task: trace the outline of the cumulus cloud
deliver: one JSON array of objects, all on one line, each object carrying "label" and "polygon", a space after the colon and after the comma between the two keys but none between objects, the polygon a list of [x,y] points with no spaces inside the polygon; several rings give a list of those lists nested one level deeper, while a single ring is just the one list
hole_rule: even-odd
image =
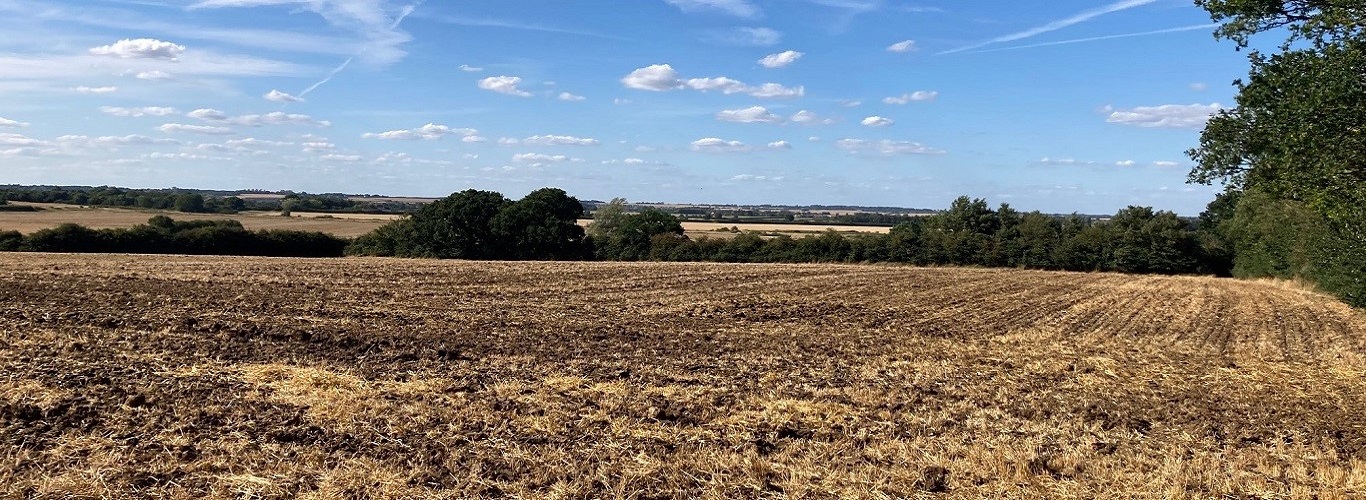
[{"label": "cumulus cloud", "polygon": [[862,125],[870,127],[883,127],[892,125],[895,122],[892,119],[880,116],[870,116],[865,118],[861,122]]},{"label": "cumulus cloud", "polygon": [[913,52],[919,50],[914,40],[907,40],[890,45],[885,49],[889,52],[898,53],[904,53]]},{"label": "cumulus cloud", "polygon": [[177,114],[178,112],[175,108],[169,107],[124,107],[104,106],[98,109],[102,112],[110,115],[123,117],[166,116]]},{"label": "cumulus cloud", "polygon": [[804,86],[788,87],[775,83],[767,83],[757,86],[751,86],[741,81],[726,77],[694,78],[683,80],[677,71],[668,64],[658,64],[637,69],[621,79],[624,86],[634,89],[660,92],[681,89],[690,89],[704,92],[718,91],[728,95],[740,93],[762,98],[802,97],[805,92]]},{"label": "cumulus cloud", "polygon": [[1203,127],[1210,117],[1222,109],[1222,105],[1218,103],[1205,104],[1176,105],[1172,104],[1147,107],[1137,107],[1130,109],[1114,109],[1107,106],[1103,111],[1108,112],[1107,122],[1111,123],[1149,128],[1198,128]]},{"label": "cumulus cloud", "polygon": [[747,0],[665,0],[670,4],[685,12],[714,11],[738,17],[749,18],[757,17],[760,13],[759,8]]},{"label": "cumulus cloud", "polygon": [[168,80],[172,78],[171,74],[158,70],[152,70],[150,71],[145,71],[137,73],[135,77],[139,79],[157,81],[164,80]]},{"label": "cumulus cloud", "polygon": [[21,122],[14,120],[0,117],[0,128],[17,128],[26,127],[30,125],[29,123]]},{"label": "cumulus cloud", "polygon": [[352,163],[362,161],[364,158],[358,155],[328,154],[319,157],[320,160],[347,163]]},{"label": "cumulus cloud", "polygon": [[691,148],[693,151],[717,153],[740,152],[745,152],[750,151],[750,147],[739,141],[728,141],[718,138],[710,137],[697,140],[691,143]]},{"label": "cumulus cloud", "polygon": [[301,144],[303,152],[313,153],[328,152],[335,150],[338,147],[333,143],[322,141],[315,142],[305,142]]},{"label": "cumulus cloud", "polygon": [[887,140],[873,141],[858,139],[841,139],[836,142],[836,147],[851,154],[875,154],[884,156],[905,155],[915,154],[920,155],[932,155],[945,153],[945,151],[929,147],[916,142]]},{"label": "cumulus cloud", "polygon": [[519,89],[518,85],[522,82],[522,78],[513,76],[496,76],[483,79],[478,82],[478,87],[481,89],[504,94],[522,97],[528,97],[533,94]]},{"label": "cumulus cloud", "polygon": [[197,125],[192,125],[173,123],[166,123],[157,128],[164,133],[189,133],[207,135],[230,135],[235,132],[231,129],[226,127]]},{"label": "cumulus cloud", "polygon": [[792,115],[790,119],[792,122],[804,125],[826,125],[834,123],[834,120],[829,118],[822,118],[817,114],[811,111],[805,110],[800,110]]},{"label": "cumulus cloud", "polygon": [[520,143],[525,145],[540,146],[559,146],[563,145],[576,146],[595,146],[601,144],[597,139],[558,135],[536,135],[521,140]]},{"label": "cumulus cloud", "polygon": [[754,106],[749,108],[730,110],[724,110],[719,112],[715,115],[717,120],[738,123],[780,123],[784,121],[783,118],[768,111],[765,107],[759,106]]},{"label": "cumulus cloud", "polygon": [[566,101],[575,102],[582,101],[586,100],[586,97],[580,95],[576,95],[569,92],[563,92],[558,95],[558,99],[562,101]]},{"label": "cumulus cloud", "polygon": [[0,145],[9,146],[50,146],[52,143],[28,137],[20,134],[10,133],[0,133]]},{"label": "cumulus cloud", "polygon": [[331,124],[329,121],[317,120],[308,115],[300,114],[289,114],[282,112],[275,112],[264,114],[252,114],[236,116],[231,116],[219,110],[205,108],[192,111],[185,116],[220,124],[229,124],[256,127],[267,125],[311,125],[330,128]]},{"label": "cumulus cloud", "polygon": [[788,50],[783,52],[769,55],[759,60],[758,63],[766,68],[773,69],[785,67],[792,64],[802,57],[804,53],[791,50]]},{"label": "cumulus cloud", "polygon": [[704,41],[722,45],[762,47],[776,45],[781,42],[783,34],[776,30],[764,27],[737,27],[726,30],[714,31],[705,36]]},{"label": "cumulus cloud", "polygon": [[139,39],[124,39],[112,44],[89,49],[89,53],[96,55],[105,55],[128,59],[136,58],[157,59],[175,61],[187,50],[185,46],[169,42],[147,38]]},{"label": "cumulus cloud", "polygon": [[288,103],[298,103],[305,102],[304,98],[299,97],[274,89],[262,96],[264,99],[275,102]]},{"label": "cumulus cloud", "polygon": [[682,82],[677,71],[668,64],[658,64],[636,69],[620,80],[625,87],[635,89],[653,91],[664,91],[677,89],[682,86]]},{"label": "cumulus cloud", "polygon": [[392,140],[434,140],[453,135],[458,135],[464,137],[477,136],[478,130],[470,128],[453,128],[443,125],[429,123],[415,129],[397,130],[378,133],[364,133],[361,138]]},{"label": "cumulus cloud", "polygon": [[272,147],[291,146],[296,143],[291,142],[267,140],[263,140],[249,137],[249,138],[229,140],[225,144],[236,146],[257,147]]},{"label": "cumulus cloud", "polygon": [[118,91],[118,87],[114,86],[91,87],[85,86],[72,87],[72,91],[83,94],[106,94],[113,93]]},{"label": "cumulus cloud", "polygon": [[481,67],[476,67],[464,64],[459,66],[459,69],[465,72],[481,72],[485,69]]},{"label": "cumulus cloud", "polygon": [[938,91],[922,91],[924,90],[897,96],[885,97],[882,102],[887,104],[904,105],[913,102],[917,102],[932,101],[938,98]]},{"label": "cumulus cloud", "polygon": [[792,149],[792,145],[787,141],[783,140],[768,143],[767,148],[772,149],[785,150]]},{"label": "cumulus cloud", "polygon": [[548,155],[536,153],[522,153],[516,154],[512,157],[512,161],[526,163],[563,162],[572,160],[567,155]]},{"label": "cumulus cloud", "polygon": [[753,181],[772,181],[776,182],[784,180],[786,177],[778,176],[771,176],[747,174],[739,174],[731,177],[729,180],[742,182]]}]

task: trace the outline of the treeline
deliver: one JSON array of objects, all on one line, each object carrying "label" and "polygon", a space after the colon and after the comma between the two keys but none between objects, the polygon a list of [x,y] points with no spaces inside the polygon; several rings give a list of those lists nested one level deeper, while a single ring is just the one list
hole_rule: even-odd
[{"label": "treeline", "polygon": [[340,194],[315,194],[287,192],[281,198],[256,198],[244,199],[237,196],[224,196],[189,190],[170,189],[166,190],[157,189],[141,190],[106,186],[96,187],[66,187],[48,186],[40,187],[6,186],[0,188],[0,204],[8,200],[35,203],[49,203],[91,206],[175,211],[189,213],[218,213],[231,214],[249,210],[257,211],[363,213],[408,213],[418,209],[420,204],[389,201],[359,201]]},{"label": "treeline", "polygon": [[954,265],[1169,274],[1229,274],[1231,261],[1221,247],[1197,226],[1169,212],[1157,212],[1145,207],[1128,207],[1107,221],[1094,222],[1088,217],[1059,218],[1035,212],[1021,213],[1004,204],[992,210],[983,199],[958,198],[946,212],[905,221],[886,234],[844,234],[832,232],[798,239],[785,236],[767,238],[752,232],[729,238],[687,238],[677,216],[653,209],[628,214],[623,199],[599,207],[586,231],[575,223],[583,215],[580,203],[561,190],[546,188],[514,202],[495,192],[468,190],[428,205],[415,215],[389,224],[357,239],[346,251],[352,255],[508,260],[631,260],[749,262],[899,262],[920,265]]},{"label": "treeline", "polygon": [[238,220],[212,220],[177,221],[165,216],[155,216],[145,224],[123,229],[93,229],[75,224],[66,224],[24,235],[16,231],[0,231],[0,251],[22,251],[76,253],[125,253],[260,256],[277,257],[341,257],[349,241],[325,233],[287,230],[246,230]]},{"label": "treeline", "polygon": [[750,231],[731,238],[687,238],[678,223],[669,224],[669,215],[652,211],[596,218],[590,230],[598,257],[616,260],[708,261],[727,262],[893,262],[920,265],[945,265],[1007,267],[1059,270],[1173,274],[1228,274],[1228,257],[1203,234],[1198,225],[1179,218],[1173,212],[1156,212],[1146,207],[1128,207],[1107,221],[1093,221],[1090,217],[1074,216],[1060,218],[1035,212],[1021,213],[1004,204],[992,210],[985,200],[961,197],[946,211],[932,216],[918,217],[899,224],[887,234],[844,234],[833,232],[799,238],[780,236],[766,238]]}]

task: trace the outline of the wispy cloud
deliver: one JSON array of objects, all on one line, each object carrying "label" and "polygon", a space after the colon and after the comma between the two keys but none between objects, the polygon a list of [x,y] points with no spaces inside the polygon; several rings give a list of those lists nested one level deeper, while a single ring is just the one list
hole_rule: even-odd
[{"label": "wispy cloud", "polygon": [[490,18],[471,18],[452,16],[420,16],[425,19],[451,25],[475,27],[498,28],[561,34],[597,38],[619,40],[627,40],[622,37],[589,31],[533,24]]},{"label": "wispy cloud", "polygon": [[1131,9],[1154,3],[1158,0],[1122,0],[1105,6],[1081,12],[1072,16],[1026,30],[998,37],[982,42],[967,46],[940,52],[940,55],[969,51],[994,44],[1025,39],[1080,24],[1104,15]]},{"label": "wispy cloud", "polygon": [[1220,25],[1212,23],[1188,26],[1141,32],[1101,36],[1065,40],[1024,45],[972,51],[968,53],[986,53],[1017,50],[1053,46],[1065,45],[1117,39],[1183,32],[1213,29]]}]

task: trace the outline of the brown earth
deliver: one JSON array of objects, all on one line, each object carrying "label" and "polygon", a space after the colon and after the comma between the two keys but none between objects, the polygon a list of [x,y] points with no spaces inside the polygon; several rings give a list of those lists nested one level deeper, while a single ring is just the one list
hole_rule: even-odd
[{"label": "brown earth", "polygon": [[955,498],[1361,498],[1366,491],[1366,318],[1330,298],[1288,286],[1214,279],[881,266],[441,262],[376,259],[325,260],[0,254],[0,497],[429,498],[502,497],[797,498],[945,496]]}]

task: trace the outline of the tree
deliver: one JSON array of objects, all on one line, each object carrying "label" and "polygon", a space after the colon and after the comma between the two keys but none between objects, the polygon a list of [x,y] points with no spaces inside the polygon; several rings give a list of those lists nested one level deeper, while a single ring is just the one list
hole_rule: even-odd
[{"label": "tree", "polygon": [[490,222],[492,232],[502,249],[502,258],[521,260],[578,260],[586,257],[583,227],[577,223],[583,212],[582,203],[562,190],[555,188],[544,188],[533,192],[518,201],[504,206]]},{"label": "tree", "polygon": [[412,235],[417,239],[409,248],[417,250],[417,256],[466,259],[502,259],[506,257],[506,249],[494,234],[492,222],[501,210],[511,202],[497,192],[470,189],[454,194],[425,206],[416,214],[412,216]]},{"label": "tree", "polygon": [[[1239,275],[1253,269],[1274,275],[1288,271],[1309,277],[1354,305],[1366,304],[1366,186],[1366,78],[1366,3],[1344,0],[1197,0],[1221,25],[1215,36],[1236,41],[1240,49],[1248,46],[1251,35],[1283,28],[1289,33],[1279,52],[1268,57],[1254,50],[1249,56],[1251,68],[1247,81],[1238,81],[1237,107],[1213,116],[1202,133],[1199,147],[1187,152],[1196,163],[1189,180],[1201,183],[1225,182],[1232,190],[1260,193],[1237,201],[1233,216],[1220,215],[1220,223],[1234,223],[1244,235],[1234,241],[1234,269]],[[1298,226],[1271,231],[1242,231],[1248,227],[1264,227],[1268,219]],[[1287,238],[1310,233],[1322,234],[1309,240],[1271,241],[1262,238]],[[1262,241],[1263,246],[1248,246],[1248,241]],[[1307,246],[1299,253],[1282,250]],[[1250,267],[1249,259],[1260,263]]]},{"label": "tree", "polygon": [[201,213],[205,211],[205,200],[203,196],[199,194],[187,193],[176,196],[173,206],[176,211],[191,213]]},{"label": "tree", "polygon": [[610,224],[605,227],[600,240],[595,241],[597,258],[605,260],[623,260],[630,261],[643,260],[650,257],[652,242],[656,236],[670,234],[681,237],[685,231],[677,217],[657,209],[649,208],[637,214],[621,214],[613,215]]}]

